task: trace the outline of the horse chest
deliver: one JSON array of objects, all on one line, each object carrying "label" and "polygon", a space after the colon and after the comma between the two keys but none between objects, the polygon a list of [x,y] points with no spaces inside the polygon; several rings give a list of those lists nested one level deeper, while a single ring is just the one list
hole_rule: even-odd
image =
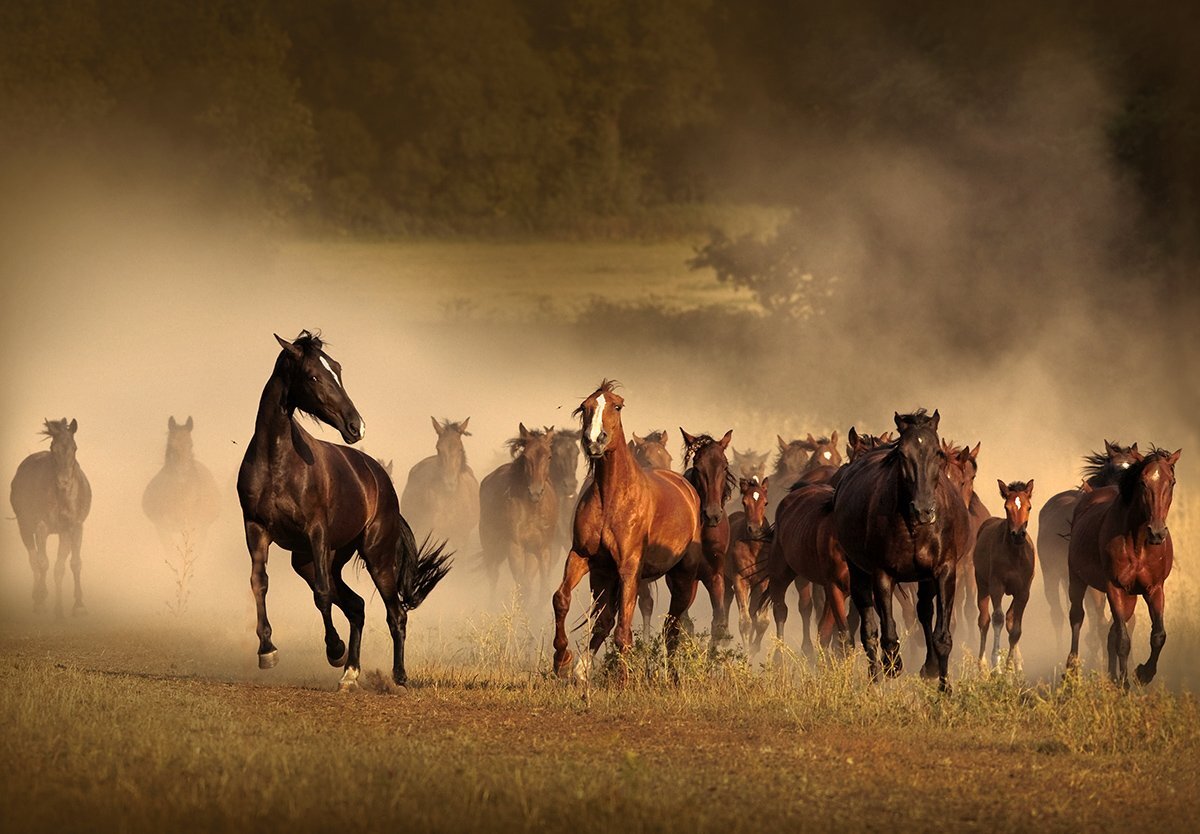
[{"label": "horse chest", "polygon": [[1149,591],[1164,582],[1171,569],[1171,560],[1165,546],[1137,546],[1137,542],[1126,539],[1118,539],[1109,546],[1109,573],[1117,585],[1129,593],[1139,595]]}]

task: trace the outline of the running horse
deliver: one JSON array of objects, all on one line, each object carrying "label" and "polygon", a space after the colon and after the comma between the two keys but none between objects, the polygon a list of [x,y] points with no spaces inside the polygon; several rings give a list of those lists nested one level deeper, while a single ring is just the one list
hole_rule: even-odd
[{"label": "running horse", "polygon": [[[615,392],[616,382],[607,379],[575,409],[582,421],[582,447],[591,468],[591,479],[582,492],[575,513],[572,546],[565,563],[562,583],[553,596],[555,622],[554,671],[565,676],[572,659],[565,623],[574,587],[590,572],[594,619],[589,650],[576,667],[576,677],[584,677],[593,657],[616,624],[615,644],[624,658],[632,645],[632,620],[640,582],[665,576],[671,597],[664,628],[668,653],[673,654],[678,642],[680,620],[694,598],[703,559],[700,541],[700,499],[693,487],[680,474],[667,470],[643,470],[634,459],[624,435],[621,418],[624,399]],[[628,680],[628,663],[621,663],[621,681]]]},{"label": "running horse", "polygon": [[478,526],[480,516],[479,485],[472,469],[467,462],[463,438],[472,434],[468,431],[469,417],[459,422],[430,418],[437,437],[436,454],[423,459],[411,468],[400,501],[401,511],[415,529],[429,535],[443,536],[461,548]]},{"label": "running horse", "polygon": [[[365,565],[386,608],[394,648],[392,677],[397,685],[405,686],[404,649],[408,611],[417,607],[450,569],[444,544],[416,546],[411,528],[402,516],[391,479],[375,459],[353,448],[314,439],[295,418],[297,410],[335,428],[346,443],[356,443],[366,434],[363,421],[344,388],[341,365],[324,351],[324,344],[318,336],[303,330],[293,343],[276,336],[281,349],[261,397],[254,429],[239,472],[237,487],[252,565],[251,584],[256,603],[259,667],[273,668],[278,658],[266,609],[268,551],[272,543],[290,552],[293,569],[309,584],[324,623],[327,660],[335,667],[345,666],[339,690],[357,689],[365,611],[363,599],[347,586],[340,572],[356,552]],[[349,646],[340,639],[332,621],[331,606],[336,605],[350,622]]]},{"label": "running horse", "polygon": [[894,583],[918,581],[917,614],[926,640],[926,658],[921,675],[927,677],[938,676],[941,691],[948,691],[948,664],[953,641],[951,627],[957,564],[969,537],[967,511],[944,472],[945,461],[937,433],[940,415],[923,411],[893,417],[900,436],[895,444],[865,453],[846,469],[835,492],[833,508],[835,534],[850,567],[852,599],[862,615],[860,638],[867,654],[873,680],[882,672],[892,677],[903,670],[898,634],[892,612]]},{"label": "running horse", "polygon": [[536,582],[539,591],[545,590],[559,512],[558,497],[550,474],[555,430],[529,431],[522,422],[517,436],[507,443],[513,459],[487,475],[480,486],[480,537],[484,565],[495,585],[501,565],[507,563],[515,581],[527,593],[531,593]]},{"label": "running horse", "polygon": [[42,612],[47,594],[46,575],[49,568],[47,540],[50,535],[58,535],[58,552],[55,567],[55,615],[63,617],[61,588],[68,556],[74,577],[74,616],[86,613],[81,590],[81,545],[83,524],[90,511],[92,496],[90,484],[76,458],[77,446],[75,438],[79,422],[64,420],[44,420],[43,434],[50,439],[50,450],[30,454],[19,465],[11,485],[10,500],[34,575],[33,602],[35,612]]},{"label": "running horse", "polygon": [[[1015,481],[1008,484],[998,479],[999,492],[1004,502],[1005,518],[988,518],[980,528],[976,538],[973,569],[977,589],[978,623],[980,634],[979,661],[982,669],[987,670],[985,658],[987,636],[989,600],[993,610],[991,615],[994,637],[991,666],[999,664],[1001,626],[1006,626],[1010,643],[1007,664],[1021,671],[1021,661],[1018,643],[1021,637],[1023,614],[1029,598],[1035,567],[1036,557],[1032,540],[1027,532],[1034,482],[1031,478],[1028,482]],[[1001,611],[1002,598],[1006,593],[1013,598],[1007,613]]]},{"label": "running horse", "polygon": [[[1066,620],[1063,601],[1067,596],[1069,581],[1068,552],[1072,517],[1085,489],[1093,489],[1116,485],[1123,473],[1141,459],[1137,443],[1127,446],[1105,440],[1103,453],[1093,452],[1084,457],[1084,486],[1057,493],[1047,500],[1040,510],[1037,549],[1040,560],[1044,592],[1049,605],[1058,651],[1062,650],[1062,629]],[[1094,650],[1098,652],[1100,647],[1099,626],[1103,616],[1104,595],[1094,589],[1085,593],[1096,622],[1096,629],[1088,629],[1095,638]]]},{"label": "running horse", "polygon": [[[579,483],[577,474],[580,451],[579,441],[581,436],[580,431],[569,431],[560,429],[553,432],[550,472],[550,478],[559,502],[556,532],[554,544],[555,553],[565,552],[571,545],[571,526],[575,505],[578,498]],[[545,431],[550,432],[552,427],[546,427]]]},{"label": "running horse", "polygon": [[1175,468],[1182,450],[1172,453],[1153,448],[1122,473],[1116,485],[1086,491],[1075,510],[1069,547],[1071,648],[1066,667],[1070,670],[1078,668],[1079,633],[1084,617],[1083,598],[1088,586],[1105,592],[1113,618],[1108,639],[1109,676],[1122,685],[1127,685],[1131,642],[1128,625],[1139,595],[1144,599],[1151,619],[1150,655],[1146,663],[1136,666],[1137,681],[1148,685],[1156,675],[1159,656],[1166,640],[1163,616],[1165,597],[1164,586],[1173,566],[1173,543],[1166,523],[1176,481]]},{"label": "running horse", "polygon": [[219,516],[220,504],[219,491],[215,479],[207,467],[195,458],[193,447],[194,422],[191,416],[181,425],[170,415],[164,465],[148,484],[143,494],[142,504],[144,513],[155,526],[164,550],[170,552],[175,535],[183,537],[184,545],[193,545],[197,553],[202,551],[208,529]]},{"label": "running horse", "polygon": [[766,560],[769,544],[766,517],[768,502],[769,478],[757,479],[740,478],[739,483],[741,509],[729,516],[731,546],[725,564],[725,622],[728,623],[728,610],[735,598],[739,608],[739,629],[744,648],[753,656],[758,653],[768,624],[760,602],[767,594]]},{"label": "running horse", "polygon": [[958,572],[958,591],[962,601],[955,614],[965,625],[970,622],[969,602],[976,598],[976,585],[974,563],[974,554],[977,535],[983,524],[992,517],[973,486],[978,472],[978,456],[981,446],[978,441],[972,449],[966,446],[960,447],[950,441],[942,440],[942,448],[947,462],[946,471],[968,510],[969,532],[967,547],[959,561]]},{"label": "running horse", "polygon": [[684,477],[692,484],[700,498],[702,523],[701,540],[705,563],[700,574],[701,581],[709,592],[713,615],[711,634],[713,641],[731,638],[727,619],[728,611],[725,600],[725,566],[730,540],[730,527],[725,505],[729,499],[734,481],[729,469],[725,452],[731,441],[733,430],[729,429],[719,441],[708,435],[694,436],[680,428],[684,443]]}]

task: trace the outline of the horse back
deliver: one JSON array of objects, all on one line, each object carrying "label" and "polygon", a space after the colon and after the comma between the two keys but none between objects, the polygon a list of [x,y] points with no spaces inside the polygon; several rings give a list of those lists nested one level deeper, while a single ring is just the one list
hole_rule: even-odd
[{"label": "horse back", "polygon": [[827,483],[797,485],[782,501],[777,512],[775,540],[781,556],[798,576],[825,585],[836,572],[831,546],[833,537],[832,524],[832,501],[835,491]]},{"label": "horse back", "polygon": [[1070,572],[1097,589],[1104,590],[1107,585],[1107,573],[1101,540],[1101,527],[1107,514],[1117,499],[1117,487],[1102,487],[1080,495],[1075,505],[1070,524],[1070,534],[1068,546],[1068,563]]},{"label": "horse back", "polygon": [[72,482],[65,497],[57,488],[53,459],[50,452],[42,451],[27,456],[19,465],[10,487],[10,502],[23,536],[42,522],[49,533],[58,533],[82,523],[89,515],[92,498],[90,484],[77,461],[75,465]]}]

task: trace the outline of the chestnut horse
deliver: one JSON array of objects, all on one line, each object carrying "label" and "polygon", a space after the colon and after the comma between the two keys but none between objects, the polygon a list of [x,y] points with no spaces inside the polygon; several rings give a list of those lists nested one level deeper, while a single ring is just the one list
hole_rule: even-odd
[{"label": "chestnut horse", "polygon": [[[1066,620],[1063,601],[1067,595],[1069,571],[1068,564],[1068,542],[1071,531],[1071,521],[1076,507],[1084,493],[1080,487],[1060,492],[1048,499],[1040,510],[1037,543],[1045,596],[1049,604],[1056,641],[1056,647],[1060,652],[1063,648],[1062,633]],[[1115,485],[1122,474],[1140,459],[1136,443],[1126,446],[1105,440],[1103,453],[1091,453],[1084,457],[1084,484],[1092,489]],[[1095,620],[1095,628],[1088,629],[1095,639],[1094,650],[1098,653],[1100,649],[1100,624],[1103,618],[1103,594],[1093,589],[1087,592],[1086,598]]]},{"label": "chestnut horse", "polygon": [[499,467],[484,478],[480,486],[480,537],[484,565],[495,585],[501,564],[507,563],[515,582],[528,593],[532,593],[536,582],[539,593],[546,590],[559,509],[558,497],[551,477],[554,430],[530,431],[521,423],[517,437],[507,441],[513,460]]},{"label": "chestnut horse", "polygon": [[973,448],[959,447],[951,441],[943,441],[942,446],[947,462],[946,472],[967,508],[970,525],[967,548],[959,562],[958,571],[959,596],[963,602],[955,612],[956,621],[960,619],[966,628],[974,612],[969,611],[969,603],[976,599],[976,583],[973,557],[978,530],[992,516],[973,487],[978,470],[978,456],[981,446],[978,442]]},{"label": "chestnut horse", "polygon": [[[1029,598],[1035,567],[1035,554],[1033,542],[1027,532],[1034,482],[1031,478],[1028,482],[997,482],[1005,509],[1005,518],[990,517],[982,524],[976,540],[973,570],[977,589],[978,621],[980,636],[979,662],[983,670],[987,669],[985,658],[989,613],[989,599],[992,609],[991,620],[994,631],[994,639],[991,663],[993,667],[999,663],[1001,626],[1006,625],[1009,642],[1007,664],[1021,671],[1021,661],[1018,644],[1022,631],[1023,613]],[[1006,614],[1001,611],[1002,599],[1006,593],[1013,598]]]},{"label": "chestnut horse", "polygon": [[142,504],[145,515],[154,523],[164,550],[168,552],[173,548],[175,536],[184,536],[197,553],[202,552],[207,531],[219,515],[220,505],[219,492],[215,479],[207,467],[195,459],[192,439],[194,422],[191,416],[181,425],[170,415],[164,465],[148,484],[143,494]]},{"label": "chestnut horse", "polygon": [[[852,597],[862,616],[860,634],[873,679],[882,671],[891,676],[902,670],[897,629],[891,612],[894,583],[918,581],[917,612],[926,641],[926,658],[921,675],[938,677],[941,690],[948,690],[948,664],[953,641],[950,624],[954,601],[957,562],[965,547],[968,534],[967,512],[944,472],[944,458],[937,433],[940,416],[936,410],[931,417],[923,410],[907,415],[894,415],[899,437],[894,445],[870,451],[848,466],[836,489],[833,509],[835,534],[850,567]],[[870,615],[871,609],[878,617],[878,625]]]},{"label": "chestnut horse", "polygon": [[879,435],[859,434],[853,425],[849,430],[847,439],[846,454],[846,462],[852,462],[866,452],[892,442],[892,435],[890,431]]},{"label": "chestnut horse", "polygon": [[739,628],[744,648],[753,656],[760,650],[762,638],[768,625],[760,600],[765,597],[767,590],[766,558],[768,553],[768,533],[766,521],[766,510],[768,503],[769,477],[761,480],[741,478],[739,484],[741,509],[729,516],[731,545],[725,565],[725,621],[728,622],[728,610],[735,597],[739,608]]},{"label": "chestnut horse", "polygon": [[733,482],[725,452],[732,438],[732,428],[719,441],[708,435],[694,436],[680,428],[684,443],[684,476],[695,489],[700,498],[702,526],[701,541],[705,562],[699,577],[709,592],[713,615],[711,634],[713,640],[730,639],[725,600],[725,565],[730,539],[730,528],[725,506],[730,496]]},{"label": "chestnut horse", "polygon": [[76,458],[77,446],[75,438],[79,422],[63,420],[44,420],[43,434],[50,439],[50,450],[30,454],[19,465],[11,485],[10,500],[34,575],[33,599],[34,611],[42,612],[47,594],[46,575],[49,568],[47,540],[50,535],[58,535],[58,550],[54,573],[55,583],[55,615],[62,618],[61,588],[68,556],[74,577],[74,615],[86,613],[81,590],[81,547],[83,523],[89,515],[92,498],[90,484]]},{"label": "chestnut horse", "polygon": [[459,547],[464,545],[478,526],[480,513],[479,486],[472,468],[468,465],[462,438],[472,434],[468,431],[469,417],[460,422],[431,418],[433,428],[438,437],[435,455],[424,458],[411,468],[400,502],[402,512],[417,532],[445,538]]},{"label": "chestnut horse", "polygon": [[[320,337],[303,331],[293,343],[275,336],[282,349],[261,395],[254,431],[239,471],[237,487],[252,565],[251,584],[256,603],[259,667],[272,668],[278,660],[266,609],[268,551],[272,543],[291,552],[292,567],[310,586],[325,626],[326,657],[332,666],[345,666],[339,690],[356,689],[360,670],[360,645],[365,616],[364,602],[342,579],[341,570],[357,551],[385,604],[393,645],[393,681],[405,685],[404,650],[408,611],[417,607],[450,569],[443,545],[417,547],[410,527],[401,514],[391,479],[375,459],[353,448],[314,439],[294,416],[299,410],[337,429],[346,443],[357,443],[365,434],[365,425],[344,388],[341,365],[324,351]],[[337,605],[350,623],[349,645],[342,642],[332,622],[331,605]]]},{"label": "chestnut horse", "polygon": [[[675,652],[681,619],[695,596],[698,575],[703,562],[700,540],[700,499],[692,486],[680,474],[667,470],[645,470],[636,463],[627,444],[620,418],[624,399],[614,391],[616,383],[607,379],[575,409],[582,419],[582,447],[590,464],[592,479],[584,488],[575,512],[572,548],[566,558],[562,583],[553,596],[555,622],[554,671],[563,676],[572,660],[565,624],[573,589],[589,571],[595,618],[588,655],[580,659],[576,676],[585,675],[593,656],[616,624],[614,640],[623,656],[632,646],[632,618],[640,582],[665,576],[671,599],[664,627],[668,654]],[[628,677],[627,663],[620,664],[622,681]]]},{"label": "chestnut horse", "polygon": [[1182,450],[1170,453],[1156,447],[1144,456],[1135,452],[1137,461],[1122,473],[1117,485],[1094,489],[1084,495],[1075,509],[1069,548],[1071,649],[1067,662],[1068,669],[1078,668],[1079,632],[1084,618],[1083,597],[1088,586],[1105,592],[1113,618],[1108,639],[1109,674],[1117,683],[1126,684],[1131,640],[1127,625],[1139,596],[1144,598],[1151,619],[1150,656],[1146,663],[1136,666],[1136,679],[1143,684],[1151,683],[1157,671],[1158,659],[1166,639],[1163,617],[1165,582],[1173,566],[1173,546],[1167,523],[1175,482],[1175,468]]}]

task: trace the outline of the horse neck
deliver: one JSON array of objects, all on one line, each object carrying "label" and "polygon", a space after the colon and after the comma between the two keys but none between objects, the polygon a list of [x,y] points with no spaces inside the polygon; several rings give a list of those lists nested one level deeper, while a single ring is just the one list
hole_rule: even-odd
[{"label": "horse neck", "polygon": [[1111,507],[1110,512],[1121,530],[1131,535],[1136,533],[1140,528],[1149,523],[1151,516],[1150,509],[1144,499],[1140,496],[1141,490],[1137,490],[1137,494],[1127,499],[1118,491],[1117,497]]},{"label": "horse neck", "polygon": [[439,449],[437,456],[438,466],[443,475],[457,476],[462,472],[466,465],[465,449],[464,449],[457,465],[452,462],[452,458],[450,454],[443,455]]},{"label": "horse neck", "polygon": [[618,428],[618,435],[610,441],[609,448],[601,458],[595,463],[593,476],[603,504],[619,503],[631,490],[640,492],[647,476],[629,450],[622,428]]},{"label": "horse neck", "polygon": [[294,423],[293,414],[294,410],[289,403],[290,387],[277,364],[276,370],[268,380],[261,396],[255,424],[255,440],[265,448],[273,448],[282,439],[289,438]]},{"label": "horse neck", "polygon": [[165,468],[182,468],[188,466],[194,459],[194,453],[173,452],[169,444],[165,456]]}]

